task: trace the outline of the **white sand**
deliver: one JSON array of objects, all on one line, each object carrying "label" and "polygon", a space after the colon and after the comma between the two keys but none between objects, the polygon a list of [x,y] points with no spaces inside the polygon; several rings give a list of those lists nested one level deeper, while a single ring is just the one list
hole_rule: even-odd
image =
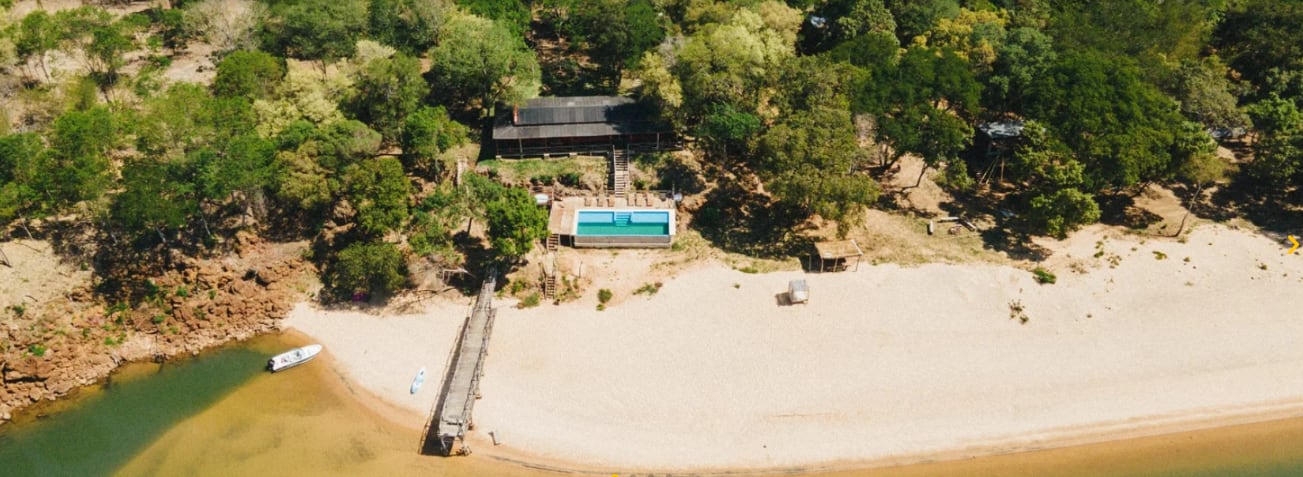
[{"label": "white sand", "polygon": [[[285,327],[307,334],[323,345],[336,372],[350,383],[354,383],[371,395],[359,395],[360,399],[380,398],[405,414],[402,423],[419,426],[420,419],[428,415],[437,398],[448,357],[470,305],[468,298],[465,304],[445,303],[427,305],[421,313],[395,316],[379,316],[357,311],[327,311],[305,304],[298,304],[283,323]],[[409,392],[412,382],[421,367],[427,370],[426,381],[416,395]],[[410,416],[419,416],[414,425]]]},{"label": "white sand", "polygon": [[[507,451],[583,465],[657,469],[779,467],[936,454],[956,455],[1034,447],[1079,436],[1114,437],[1161,426],[1272,411],[1303,416],[1303,324],[1297,308],[1303,303],[1303,256],[1284,256],[1285,247],[1258,234],[1215,226],[1197,229],[1186,243],[1108,239],[1104,258],[1092,258],[1101,228],[1093,228],[1060,245],[1049,265],[1059,277],[1056,285],[1037,285],[1027,271],[1009,267],[968,265],[862,266],[858,272],[816,275],[789,273],[749,275],[715,265],[672,278],[655,297],[621,297],[605,312],[594,311],[594,293],[579,303],[522,310],[500,306],[475,419],[478,439],[495,430]],[[417,361],[438,373],[466,306],[432,308],[428,317],[346,317],[297,310],[288,324],[321,340],[359,384],[402,404]],[[809,280],[812,296],[809,305],[779,306],[776,297],[798,276]],[[1010,319],[1009,302],[1021,299],[1031,320],[1025,325]],[[434,397],[432,392],[409,406],[423,417]],[[1082,275],[1067,270],[1074,261],[1092,269]],[[1122,257],[1116,269],[1107,265],[1111,253]],[[437,389],[438,377],[432,375],[426,389]]]}]

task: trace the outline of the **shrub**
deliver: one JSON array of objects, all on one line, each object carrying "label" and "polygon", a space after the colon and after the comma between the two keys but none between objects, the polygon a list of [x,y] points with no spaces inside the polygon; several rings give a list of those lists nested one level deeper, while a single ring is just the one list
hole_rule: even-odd
[{"label": "shrub", "polygon": [[156,315],[151,318],[151,322],[157,325],[163,323],[166,319],[167,318],[163,315]]},{"label": "shrub", "polygon": [[541,297],[539,293],[534,292],[524,298],[519,304],[519,308],[530,308],[535,307],[539,305],[541,301]]},{"label": "shrub", "polygon": [[656,294],[662,286],[662,283],[658,282],[652,283],[645,284],[639,288],[634,292],[635,295],[639,295],[643,294],[652,295]]},{"label": "shrub", "polygon": [[47,347],[41,344],[33,344],[28,347],[28,352],[34,356],[39,357],[43,357],[47,351]]},{"label": "shrub", "polygon": [[609,302],[613,297],[613,293],[611,290],[603,288],[598,291],[598,297],[600,304],[605,304]]},{"label": "shrub", "polygon": [[1155,250],[1153,253],[1156,260],[1163,260],[1167,258],[1166,254],[1160,251]]},{"label": "shrub", "polygon": [[1056,283],[1056,275],[1041,267],[1036,267],[1032,272],[1037,283],[1042,284],[1052,284]]},{"label": "shrub", "polygon": [[176,296],[186,298],[184,297],[189,297],[189,291],[186,286],[181,286],[176,289],[175,294]]},{"label": "shrub", "polygon": [[578,172],[562,172],[556,178],[557,182],[568,187],[576,187],[580,186],[581,176]]}]

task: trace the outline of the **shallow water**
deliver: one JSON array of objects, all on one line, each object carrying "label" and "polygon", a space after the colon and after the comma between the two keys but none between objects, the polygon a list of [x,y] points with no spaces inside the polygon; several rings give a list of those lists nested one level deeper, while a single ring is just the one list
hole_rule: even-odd
[{"label": "shallow water", "polygon": [[[84,389],[77,397],[32,411],[50,416],[41,420],[20,416],[17,423],[0,428],[0,475],[190,475],[340,475],[553,476],[559,473],[530,468],[477,455],[465,459],[418,456],[419,432],[389,421],[360,403],[366,396],[348,387],[325,358],[275,375],[260,372],[267,356],[302,343],[293,338],[265,337],[192,358],[161,364],[136,364],[121,369],[108,384]],[[1303,418],[1061,449],[894,468],[809,474],[827,477],[874,476],[936,476],[940,475],[1201,477],[1206,476],[1290,476],[1303,474]],[[613,469],[592,475],[632,475]]]}]

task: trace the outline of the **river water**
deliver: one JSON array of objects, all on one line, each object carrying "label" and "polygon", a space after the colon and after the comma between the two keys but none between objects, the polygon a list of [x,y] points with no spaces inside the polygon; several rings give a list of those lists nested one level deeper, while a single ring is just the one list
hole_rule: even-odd
[{"label": "river water", "polygon": [[[105,383],[83,389],[75,397],[30,410],[0,429],[0,475],[140,476],[331,475],[557,476],[562,473],[523,466],[486,457],[442,458],[417,455],[419,432],[391,422],[358,402],[363,398],[321,361],[273,375],[260,371],[268,356],[300,344],[295,338],[264,337],[185,359],[126,366]],[[1303,475],[1303,418],[1044,451],[884,469],[807,474],[820,477],[978,475],[1025,476],[1135,476],[1194,477],[1236,475],[1273,477]]]}]

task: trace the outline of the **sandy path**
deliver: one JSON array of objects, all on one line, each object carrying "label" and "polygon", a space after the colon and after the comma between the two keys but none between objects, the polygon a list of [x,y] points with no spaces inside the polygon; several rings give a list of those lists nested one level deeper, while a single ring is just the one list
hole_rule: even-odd
[{"label": "sandy path", "polygon": [[[1215,226],[1198,229],[1187,242],[1107,240],[1104,257],[1094,258],[1098,227],[1059,245],[1057,285],[1037,285],[1027,271],[1002,266],[932,265],[914,268],[862,266],[859,272],[805,276],[812,288],[811,304],[779,307],[775,298],[798,273],[750,275],[714,265],[669,280],[655,297],[631,297],[601,313],[589,302],[527,310],[500,307],[476,415],[477,435],[496,430],[505,449],[546,459],[622,468],[782,467],[984,448],[1014,449],[1083,434],[1122,435],[1143,427],[1272,410],[1295,413],[1303,399],[1303,325],[1296,308],[1303,300],[1303,256],[1286,257],[1280,245],[1259,235]],[[447,306],[432,312],[438,330],[420,336],[390,323],[406,317],[317,320],[319,331],[293,317],[289,324],[322,340],[362,384],[382,395],[404,394],[411,373],[381,378],[394,365],[355,349],[381,349],[419,347],[442,364],[429,335],[450,345],[466,307]],[[1009,302],[1020,299],[1031,319],[1025,325],[1009,318]],[[1081,275],[1065,269],[1072,260],[1094,268]],[[1110,269],[1107,258],[1116,254],[1121,261]],[[429,411],[428,401],[410,409]]]}]

